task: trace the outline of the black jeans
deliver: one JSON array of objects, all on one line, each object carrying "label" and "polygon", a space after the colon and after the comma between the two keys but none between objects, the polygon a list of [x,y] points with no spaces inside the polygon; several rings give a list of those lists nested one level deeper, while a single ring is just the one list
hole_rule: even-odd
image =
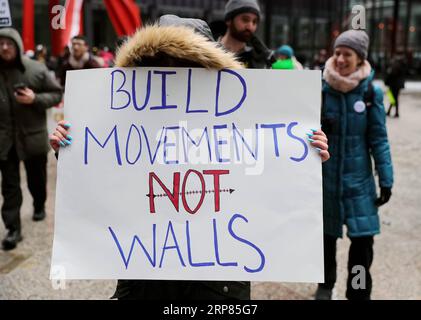
[{"label": "black jeans", "polygon": [[183,280],[179,281],[171,280],[118,280],[116,291],[111,299],[117,298],[120,300],[206,300],[250,300],[250,282],[230,281],[191,281]]},{"label": "black jeans", "polygon": [[37,212],[44,210],[47,194],[46,187],[47,189],[47,153],[42,155],[34,156],[24,161],[25,168],[27,176],[27,180],[28,188],[33,198],[34,211]]},{"label": "black jeans", "polygon": [[[15,148],[13,147],[9,150],[8,159],[0,161],[0,167],[2,178],[2,188],[3,204],[1,210],[2,218],[6,228],[13,231],[21,229],[20,210],[22,203],[22,193],[20,185],[20,181],[19,160]],[[45,200],[46,202],[47,164],[47,154],[43,155],[37,156],[24,161],[27,177],[27,182],[29,190],[33,198],[34,209],[36,212],[44,210]]]},{"label": "black jeans", "polygon": [[[350,238],[351,244],[349,251],[348,264],[348,273],[346,297],[350,300],[369,300],[371,296],[372,284],[372,280],[370,270],[373,260],[373,247],[374,241],[373,236],[367,236],[363,237],[356,237]],[[328,235],[324,235],[324,255],[325,277],[325,282],[319,285],[328,289],[333,289],[335,284],[337,275],[336,270],[336,244],[337,238]]]},{"label": "black jeans", "polygon": [[1,210],[2,218],[6,228],[11,231],[20,230],[21,226],[20,215],[20,210],[22,203],[22,194],[20,186],[19,160],[15,149],[13,146],[9,152],[7,159],[0,161],[0,169],[2,177],[2,185],[1,187],[3,199],[3,204]]},{"label": "black jeans", "polygon": [[[399,94],[401,89],[399,88],[390,88],[391,91],[393,96],[394,96],[396,104],[395,102],[396,111],[395,114],[397,117],[399,114]],[[394,105],[390,104],[387,113],[387,115],[391,115],[391,111],[393,106]]]}]

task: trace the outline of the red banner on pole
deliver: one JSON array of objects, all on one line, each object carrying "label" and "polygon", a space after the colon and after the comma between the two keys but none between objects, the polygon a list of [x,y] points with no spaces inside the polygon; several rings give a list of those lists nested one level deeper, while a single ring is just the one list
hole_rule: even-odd
[{"label": "red banner on pole", "polygon": [[52,47],[51,52],[53,56],[58,56],[62,53],[61,42],[61,29],[60,29],[58,24],[60,17],[56,15],[61,14],[59,10],[55,10],[58,8],[56,6],[60,5],[60,0],[49,0],[48,10],[49,14],[49,23],[51,39],[51,43]]},{"label": "red banner on pole", "polygon": [[140,11],[140,9],[133,0],[122,0],[118,1],[112,0],[104,0],[104,2],[108,15],[115,30],[118,36],[130,35],[134,33],[136,29],[142,26]]},{"label": "red banner on pole", "polygon": [[65,6],[60,5],[60,0],[49,0],[50,27],[52,43],[52,54],[56,56],[61,54],[66,45],[68,45],[72,37],[83,33],[83,0],[66,0]]},{"label": "red banner on pole", "polygon": [[24,49],[24,51],[33,50],[35,49],[34,30],[34,0],[23,0],[23,13],[22,30],[22,34]]}]

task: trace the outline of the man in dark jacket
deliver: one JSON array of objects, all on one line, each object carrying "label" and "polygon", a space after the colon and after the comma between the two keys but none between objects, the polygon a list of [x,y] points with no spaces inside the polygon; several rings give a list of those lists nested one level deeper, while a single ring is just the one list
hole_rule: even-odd
[{"label": "man in dark jacket", "polygon": [[34,200],[34,220],[41,220],[45,218],[46,184],[46,174],[47,154],[49,150],[48,139],[48,132],[46,122],[46,110],[60,102],[62,95],[61,87],[50,75],[45,65],[27,58],[23,55],[23,47],[22,40],[18,32],[12,28],[2,28],[0,32],[0,168],[2,176],[2,193],[3,197],[2,218],[8,231],[6,238],[2,242],[3,249],[8,250],[15,248],[17,243],[21,240],[20,208],[22,203],[22,195],[20,187],[19,164],[20,160],[24,161],[27,174],[28,187]]},{"label": "man in dark jacket", "polygon": [[276,61],[273,51],[268,49],[255,35],[259,23],[260,15],[260,8],[256,0],[231,0],[226,4],[225,11],[225,21],[227,26],[227,30],[224,36],[219,39],[224,48],[236,54],[239,60],[243,63],[246,68],[262,69],[263,68],[271,68],[272,64]]},{"label": "man in dark jacket", "polygon": [[63,87],[65,86],[66,72],[70,70],[88,69],[95,68],[100,68],[100,65],[93,57],[89,52],[89,46],[87,40],[84,36],[79,35],[72,38],[71,42],[71,46],[70,53],[67,59],[63,61],[63,65],[59,68],[58,77],[60,78],[60,82]]}]

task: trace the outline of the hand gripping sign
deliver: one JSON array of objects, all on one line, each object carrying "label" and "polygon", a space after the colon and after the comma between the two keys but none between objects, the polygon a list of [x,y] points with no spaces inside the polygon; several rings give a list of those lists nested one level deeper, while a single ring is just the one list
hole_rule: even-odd
[{"label": "hand gripping sign", "polygon": [[52,265],[64,266],[67,279],[167,279],[319,282],[323,280],[321,162],[317,152],[307,143],[306,134],[312,128],[318,128],[320,121],[320,75],[318,71],[234,70],[208,71],[204,69],[166,68],[120,68],[73,71],[68,73],[66,86],[65,117],[72,125],[73,145],[60,151],[57,184],[55,230]]}]

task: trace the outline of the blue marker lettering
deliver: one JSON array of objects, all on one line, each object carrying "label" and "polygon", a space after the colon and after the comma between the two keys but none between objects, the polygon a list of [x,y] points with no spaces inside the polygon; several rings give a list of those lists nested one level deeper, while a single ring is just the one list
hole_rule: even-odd
[{"label": "blue marker lettering", "polygon": [[[246,98],[247,94],[247,87],[246,83],[244,79],[241,75],[234,71],[232,70],[225,69],[218,71],[217,80],[216,92],[215,109],[215,116],[217,117],[229,114],[235,111],[240,108]],[[238,78],[243,88],[243,93],[241,98],[237,105],[228,110],[227,110],[223,112],[219,112],[220,105],[219,100],[220,96],[221,76],[222,72],[228,73],[233,75]]]},{"label": "blue marker lettering", "polygon": [[162,100],[161,105],[162,106],[154,106],[150,108],[151,110],[162,109],[173,109],[178,107],[175,105],[167,105],[167,100],[166,102],[167,97],[166,88],[166,76],[169,75],[176,74],[176,71],[154,71],[154,74],[160,74],[162,77],[161,82],[162,80],[161,100]]},{"label": "blue marker lettering", "polygon": [[[174,232],[171,221],[169,221],[167,231],[163,249],[162,248],[162,253],[159,266],[161,269],[164,256],[166,250],[171,249],[176,249],[181,263],[184,267],[186,266],[184,262],[178,245]],[[168,234],[171,232],[174,242],[175,245],[171,246],[167,246]]]},{"label": "blue marker lettering", "polygon": [[[126,81],[126,77],[125,73],[121,70],[114,70],[111,74],[111,109],[118,110],[124,109],[125,108],[129,105],[131,101],[131,97],[129,92],[123,89],[122,89]],[[114,93],[122,93],[126,94],[128,99],[125,105],[117,107],[118,106],[114,106]],[[114,92],[114,84],[115,74],[118,73],[122,75],[123,77],[123,81],[118,89]]]},{"label": "blue marker lettering", "polygon": [[238,266],[238,263],[236,262],[221,262],[219,256],[219,249],[217,231],[216,220],[214,217],[213,222],[214,240],[214,245],[216,261],[218,265],[223,266]]},{"label": "blue marker lettering", "polygon": [[[174,143],[168,143],[167,140],[168,135],[167,134],[168,130],[179,130],[179,127],[177,126],[173,126],[175,127],[166,127],[165,130],[165,134],[163,146],[164,152],[164,160],[165,164],[178,164],[179,162],[178,160],[174,160],[170,161],[167,160],[167,148],[176,146],[176,144]],[[177,155],[177,152],[176,153]]]},{"label": "blue marker lettering", "polygon": [[234,214],[230,220],[229,223],[228,228],[230,233],[232,237],[241,242],[248,245],[257,251],[260,257],[261,261],[260,265],[256,268],[255,269],[251,269],[244,265],[244,270],[245,268],[246,272],[253,273],[259,272],[264,269],[265,261],[265,256],[263,252],[255,245],[249,241],[242,238],[236,235],[233,230],[232,227],[233,224],[236,219],[241,219],[248,223],[248,222],[247,218],[239,214]]},{"label": "blue marker lettering", "polygon": [[109,230],[118,249],[126,269],[128,268],[134,247],[135,243],[138,242],[146,255],[150,263],[154,268],[156,264],[156,224],[153,224],[153,259],[137,235],[134,236],[132,242],[129,252],[128,256],[126,259],[124,252],[116,235],[111,227],[108,227]]},{"label": "blue marker lettering", "polygon": [[275,153],[276,157],[279,157],[278,140],[277,133],[276,129],[285,127],[285,124],[281,123],[277,124],[261,124],[261,128],[268,129],[266,128],[272,129],[274,144],[275,149]]},{"label": "blue marker lettering", "polygon": [[121,166],[122,164],[118,139],[117,129],[117,125],[115,125],[113,129],[108,136],[103,144],[97,139],[88,127],[85,128],[85,138],[84,159],[84,164],[87,165],[88,163],[88,136],[90,135],[101,148],[105,148],[106,145],[110,139],[112,135],[114,135],[115,147],[116,156],[118,164]]},{"label": "blue marker lettering", "polygon": [[[140,157],[142,149],[142,143],[141,134],[138,128],[133,124],[132,124],[129,130],[129,131],[126,142],[126,162],[132,165],[136,163]],[[138,152],[138,153],[134,161],[130,161],[128,157],[129,151],[129,146],[132,135],[132,129],[135,129],[137,133],[139,143]]]},{"label": "blue marker lettering", "polygon": [[149,140],[148,136],[143,126],[141,126],[143,132],[145,137],[146,142],[149,155],[150,163],[153,164],[154,164],[157,154],[157,152],[161,144],[162,136],[165,128],[164,127],[162,128],[160,137],[153,157],[152,157]]},{"label": "blue marker lettering", "polygon": [[206,113],[209,111],[205,110],[190,110],[191,91],[191,83],[192,69],[189,69],[188,71],[188,75],[187,92],[186,111],[186,113]]},{"label": "blue marker lettering", "polygon": [[237,159],[239,162],[240,160],[240,156],[239,149],[237,141],[237,135],[240,136],[241,140],[246,148],[255,160],[257,160],[258,156],[258,145],[259,141],[258,132],[258,126],[256,123],[256,140],[255,149],[254,153],[251,149],[251,148],[237,128],[234,123],[232,123],[233,129],[233,135],[236,149]]},{"label": "blue marker lettering", "polygon": [[205,127],[201,136],[198,142],[196,144],[195,140],[192,139],[187,130],[183,127],[181,128],[182,132],[183,148],[184,152],[185,162],[188,163],[188,157],[187,153],[188,147],[186,144],[186,140],[185,137],[187,136],[188,139],[198,148],[204,136],[206,136],[207,145],[208,147],[209,157],[209,161],[212,161],[211,153],[211,149],[209,137],[207,129],[207,127]]},{"label": "blue marker lettering", "polygon": [[136,70],[133,70],[132,85],[132,91],[134,108],[139,111],[144,110],[147,105],[149,101],[151,88],[151,71],[148,71],[147,87],[146,88],[145,100],[143,106],[139,107],[137,103],[136,92]]},{"label": "blue marker lettering", "polygon": [[294,161],[299,162],[303,161],[307,156],[308,152],[308,148],[307,144],[304,140],[299,137],[295,136],[292,132],[292,128],[299,124],[296,122],[292,122],[288,125],[287,130],[287,134],[292,138],[298,141],[302,144],[304,148],[304,152],[302,156],[299,158],[294,157],[290,157],[290,159]]},{"label": "blue marker lettering", "polygon": [[190,232],[189,225],[189,221],[186,221],[186,228],[187,244],[188,254],[189,264],[193,267],[213,266],[216,264],[213,262],[201,262],[197,263],[193,262],[192,258],[191,247]]},{"label": "blue marker lettering", "polygon": [[217,130],[222,129],[227,129],[227,125],[214,125],[213,127],[215,146],[215,150],[217,161],[222,163],[223,162],[229,162],[229,159],[222,159],[219,151],[219,146],[227,144],[227,140],[219,140],[217,134]]}]

